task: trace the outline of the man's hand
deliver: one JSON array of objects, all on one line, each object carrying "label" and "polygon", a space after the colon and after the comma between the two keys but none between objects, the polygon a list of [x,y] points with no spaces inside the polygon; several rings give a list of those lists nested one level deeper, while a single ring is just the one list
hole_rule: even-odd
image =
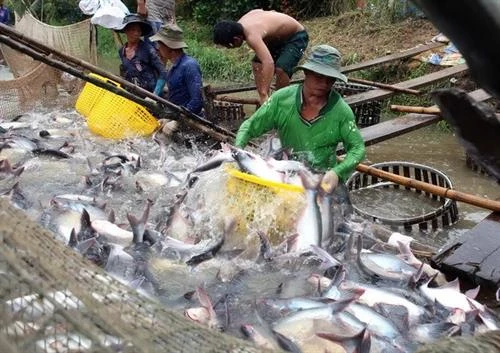
[{"label": "man's hand", "polygon": [[320,185],[325,192],[329,194],[332,193],[338,184],[339,180],[338,175],[333,170],[329,170],[329,171],[325,173],[323,177]]},{"label": "man's hand", "polygon": [[146,96],[145,101],[155,104],[157,104],[159,103],[155,100],[149,97],[147,97]]},{"label": "man's hand", "polygon": [[136,10],[138,14],[144,17],[147,17],[148,14],[146,6],[146,1],[144,0],[138,0],[137,3],[137,10]]},{"label": "man's hand", "polygon": [[269,96],[268,94],[259,94],[260,98],[259,96],[259,101],[261,106],[268,100]]},{"label": "man's hand", "polygon": [[166,119],[161,119],[159,120],[160,126],[159,131],[163,134],[167,136],[173,135],[171,134],[178,129],[178,122],[174,120]]}]

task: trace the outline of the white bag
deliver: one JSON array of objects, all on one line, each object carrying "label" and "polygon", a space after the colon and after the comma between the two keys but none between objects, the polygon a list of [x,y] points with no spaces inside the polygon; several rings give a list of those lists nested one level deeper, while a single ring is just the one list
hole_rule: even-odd
[{"label": "white bag", "polygon": [[87,15],[92,15],[97,11],[100,6],[100,4],[99,0],[80,0],[79,3],[79,7],[84,14]]},{"label": "white bag", "polygon": [[106,28],[113,29],[121,29],[123,26],[123,21],[124,17],[130,13],[127,7],[119,0],[100,0],[100,6],[91,19],[91,24],[99,25]]}]

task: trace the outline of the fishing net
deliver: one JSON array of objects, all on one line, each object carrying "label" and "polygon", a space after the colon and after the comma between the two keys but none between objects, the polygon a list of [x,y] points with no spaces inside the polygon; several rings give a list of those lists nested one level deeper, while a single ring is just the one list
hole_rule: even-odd
[{"label": "fishing net", "polygon": [[0,200],[0,345],[2,353],[111,352],[259,352],[255,348],[245,342],[193,323],[111,278],[101,269],[88,262],[75,251],[54,238],[53,234],[28,219],[22,211],[15,209],[5,200]]},{"label": "fishing net", "polygon": [[[38,103],[43,106],[57,104],[64,107],[73,105],[79,92],[83,86],[83,82],[68,74],[64,74],[60,71],[33,59],[27,55],[2,44],[0,48],[6,64],[14,78],[9,80],[0,80],[0,116],[9,118],[23,113],[34,108]],[[27,37],[64,53],[88,62],[95,64],[97,60],[96,55],[96,36],[94,28],[88,20],[65,26],[52,26],[39,21],[28,13],[21,17],[16,16],[16,24],[15,29]]]}]

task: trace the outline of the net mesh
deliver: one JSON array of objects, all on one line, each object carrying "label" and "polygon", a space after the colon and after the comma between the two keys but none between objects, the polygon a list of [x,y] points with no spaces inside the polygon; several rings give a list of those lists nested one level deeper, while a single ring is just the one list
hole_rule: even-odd
[{"label": "net mesh", "polygon": [[[40,62],[33,59],[29,56],[2,44],[0,49],[14,79],[0,80],[0,116],[10,118],[24,113],[39,105],[45,106],[57,104],[63,107],[73,106],[83,85],[82,81]],[[82,60],[96,64],[96,49],[95,32],[89,20],[65,26],[52,26],[39,21],[28,13],[20,18],[16,16],[16,24],[15,29],[24,35],[54,49]]]},{"label": "net mesh", "polygon": [[104,271],[90,263],[76,252],[55,239],[52,234],[27,218],[23,212],[10,206],[7,200],[0,200],[0,344],[3,353],[58,352],[173,352],[259,352],[254,347],[245,342],[193,323],[161,306],[108,276]]}]

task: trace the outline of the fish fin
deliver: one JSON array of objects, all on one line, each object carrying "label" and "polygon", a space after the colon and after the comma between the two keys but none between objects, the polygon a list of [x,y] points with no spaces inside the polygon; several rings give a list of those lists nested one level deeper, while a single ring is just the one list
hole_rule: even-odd
[{"label": "fish fin", "polygon": [[447,283],[439,287],[440,288],[444,289],[445,288],[456,290],[456,291],[461,293],[460,288],[459,280],[458,277],[454,279],[454,280]]},{"label": "fish fin", "polygon": [[136,289],[140,288],[142,284],[143,284],[146,279],[146,277],[145,276],[141,276],[135,279],[130,281],[128,284],[131,288]]},{"label": "fish fin", "polygon": [[408,282],[408,287],[412,289],[415,289],[424,271],[423,269],[424,267],[424,263],[422,263],[416,273],[412,274],[409,279]]},{"label": "fish fin", "polygon": [[[346,274],[346,270],[344,265],[340,265],[337,270],[333,276],[329,286],[323,291],[323,293],[327,293],[332,287],[337,287],[345,280]],[[318,282],[318,286],[320,289],[321,285],[320,282]]]},{"label": "fish fin", "polygon": [[197,295],[200,303],[208,312],[210,316],[210,318],[215,318],[216,314],[214,310],[212,302],[210,298],[206,292],[202,287],[198,287],[196,290]]},{"label": "fish fin", "polygon": [[69,239],[68,246],[72,248],[76,247],[78,243],[77,235],[76,232],[75,228],[72,228],[71,233]]},{"label": "fish fin", "polygon": [[365,326],[359,333],[352,336],[344,336],[329,332],[320,332],[316,333],[316,336],[329,340],[342,346],[344,346],[345,342],[350,341],[359,341],[356,348],[353,352],[362,353],[369,353],[371,346],[371,336],[369,332]]},{"label": "fish fin", "polygon": [[91,228],[91,225],[90,216],[87,210],[84,208],[81,215],[80,221],[82,230],[86,229]]},{"label": "fish fin", "polygon": [[468,298],[475,299],[479,293],[480,289],[480,285],[478,285],[478,286],[465,292],[465,294]]},{"label": "fish fin", "polygon": [[81,254],[86,254],[89,249],[93,246],[97,244],[97,239],[96,237],[93,237],[88,239],[78,242],[77,248]]},{"label": "fish fin", "polygon": [[353,302],[357,300],[364,292],[364,290],[363,289],[361,293],[357,292],[354,292],[352,296],[348,298],[335,301],[334,302],[329,304],[330,310],[331,308],[333,315],[342,311]]},{"label": "fish fin", "polygon": [[108,221],[112,223],[115,223],[116,219],[114,210],[112,209],[111,209],[108,215]]},{"label": "fish fin", "polygon": [[140,243],[144,241],[144,233],[146,225],[147,220],[149,217],[150,208],[153,202],[149,199],[147,199],[145,208],[141,217],[142,218],[138,218],[131,214],[127,212],[127,219],[128,219],[133,231],[133,243]]}]

